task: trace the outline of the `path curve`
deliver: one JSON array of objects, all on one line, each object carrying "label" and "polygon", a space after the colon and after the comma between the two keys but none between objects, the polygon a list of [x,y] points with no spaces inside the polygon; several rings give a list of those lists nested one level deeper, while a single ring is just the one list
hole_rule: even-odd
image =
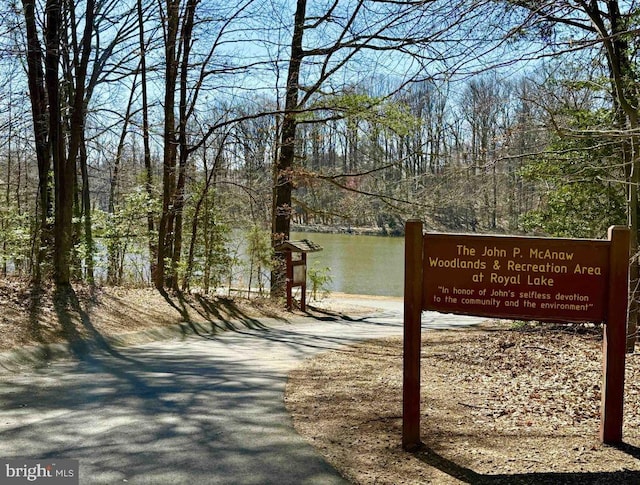
[{"label": "path curve", "polygon": [[[398,299],[351,299],[347,304],[377,309],[368,315],[338,319],[328,317],[322,320],[299,317],[292,323],[261,329],[228,332],[209,337],[193,337],[180,341],[161,342],[90,356],[79,362],[56,362],[44,369],[2,376],[0,381],[0,458],[75,459],[80,460],[80,484],[87,484],[324,484],[347,483],[294,430],[282,400],[288,372],[306,357],[366,339],[402,334],[402,301]],[[479,319],[426,313],[422,321],[425,329],[475,324]]]}]

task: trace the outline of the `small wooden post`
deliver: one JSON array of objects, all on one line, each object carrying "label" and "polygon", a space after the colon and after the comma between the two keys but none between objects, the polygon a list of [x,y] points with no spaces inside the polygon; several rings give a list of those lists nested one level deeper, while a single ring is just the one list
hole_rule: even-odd
[{"label": "small wooden post", "polygon": [[302,265],[304,268],[305,277],[304,280],[301,285],[301,311],[304,312],[306,311],[306,275],[307,261],[307,257],[306,253],[303,252],[301,255]]},{"label": "small wooden post", "polygon": [[405,233],[405,267],[404,290],[404,332],[403,355],[403,418],[402,445],[405,450],[412,450],[419,446],[420,442],[420,368],[421,346],[421,322],[423,287],[423,244],[422,221],[411,220],[406,222]]},{"label": "small wooden post", "polygon": [[603,382],[602,386],[600,438],[603,443],[612,444],[618,444],[622,442],[624,386],[626,346],[626,333],[629,286],[629,249],[630,233],[628,228],[624,226],[614,226],[609,229],[610,250],[609,265],[609,290],[603,340]]},{"label": "small wooden post", "polygon": [[285,251],[286,257],[286,301],[287,308],[290,312],[293,307],[292,293],[293,283],[293,273],[292,254],[292,250],[287,250],[289,251]]}]

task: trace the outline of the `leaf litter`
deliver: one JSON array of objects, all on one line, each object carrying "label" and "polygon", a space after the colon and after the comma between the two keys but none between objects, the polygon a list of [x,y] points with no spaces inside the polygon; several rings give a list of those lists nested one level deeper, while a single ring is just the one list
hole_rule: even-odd
[{"label": "leaf litter", "polygon": [[421,434],[423,445],[417,452],[409,453],[401,448],[402,418],[402,340],[395,338],[372,341],[321,355],[307,361],[290,374],[285,399],[295,426],[347,479],[357,484],[476,483],[554,483],[597,484],[640,483],[640,363],[637,354],[627,354],[626,365],[623,444],[617,447],[602,445],[599,441],[602,369],[602,329],[592,326],[529,324],[523,325],[501,322],[488,322],[473,329],[423,332],[421,368]]}]

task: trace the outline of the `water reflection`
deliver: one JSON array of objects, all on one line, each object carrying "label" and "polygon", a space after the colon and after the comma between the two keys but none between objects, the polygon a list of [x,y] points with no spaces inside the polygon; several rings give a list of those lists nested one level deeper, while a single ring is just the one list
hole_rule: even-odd
[{"label": "water reflection", "polygon": [[393,237],[365,236],[342,234],[330,234],[297,232],[291,234],[291,240],[309,239],[323,247],[323,251],[309,254],[307,263],[311,266],[316,264],[321,267],[330,266],[332,279],[330,290],[355,294],[363,294],[389,296],[402,296],[403,292],[404,239]]}]

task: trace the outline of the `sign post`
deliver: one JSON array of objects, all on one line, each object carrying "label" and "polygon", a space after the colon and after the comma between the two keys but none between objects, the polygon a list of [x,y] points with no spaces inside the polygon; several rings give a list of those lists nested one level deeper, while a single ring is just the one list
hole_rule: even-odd
[{"label": "sign post", "polygon": [[601,393],[601,415],[600,438],[602,442],[616,444],[622,442],[624,388],[626,345],[626,331],[627,323],[630,233],[626,227],[614,226],[609,229],[609,240],[611,241],[609,267],[610,265],[608,301],[606,313],[603,340],[603,383]]},{"label": "sign post", "polygon": [[421,322],[423,286],[423,246],[422,223],[418,221],[407,221],[405,235],[405,271],[404,294],[404,338],[403,342],[404,356],[403,381],[403,448],[410,450],[420,445],[420,365],[421,343]]},{"label": "sign post", "polygon": [[[604,322],[601,440],[606,443],[620,443],[622,434],[622,402],[623,398],[628,287],[629,229],[618,225],[610,229],[608,241],[596,240],[442,234],[423,234],[421,221],[408,221],[406,226],[405,247],[405,308],[403,445],[407,450],[419,444],[419,400],[420,318],[422,310],[500,318],[562,322]],[[415,383],[416,368],[418,379]]]}]

